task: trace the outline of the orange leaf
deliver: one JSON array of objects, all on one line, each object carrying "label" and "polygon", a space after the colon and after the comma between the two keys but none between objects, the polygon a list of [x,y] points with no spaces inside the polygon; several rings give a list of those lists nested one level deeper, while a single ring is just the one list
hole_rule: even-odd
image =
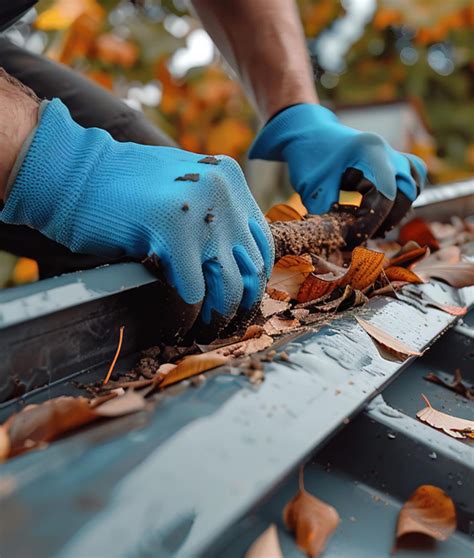
[{"label": "orange leaf", "polygon": [[420,247],[415,241],[410,241],[403,246],[401,250],[390,259],[387,267],[396,266],[409,266],[421,260],[428,254],[429,250],[428,246]]},{"label": "orange leaf", "polygon": [[403,267],[396,266],[392,266],[385,269],[385,275],[389,281],[403,281],[409,283],[420,284],[424,282],[420,277],[410,270]]},{"label": "orange leaf", "polygon": [[464,439],[474,432],[474,421],[472,421],[449,415],[433,408],[427,398],[423,395],[421,395],[428,406],[416,413],[417,418],[423,422],[425,422],[434,428],[441,430],[448,435],[454,438]]},{"label": "orange leaf", "polygon": [[251,354],[268,348],[273,342],[273,338],[262,332],[258,337],[253,337],[220,347],[216,349],[200,354],[188,356],[179,361],[176,367],[169,371],[159,385],[160,388],[168,386],[201,373],[215,368],[227,363],[231,358]]},{"label": "orange leaf", "polygon": [[277,530],[275,525],[271,524],[252,544],[246,553],[244,558],[284,558],[279,543]]},{"label": "orange leaf", "polygon": [[396,536],[395,549],[400,539],[404,535],[416,533],[427,536],[440,541],[446,541],[455,530],[457,524],[455,507],[452,500],[444,491],[437,487],[432,485],[420,485],[403,506],[398,517]]},{"label": "orange leaf", "polygon": [[433,250],[438,250],[440,246],[438,241],[435,237],[428,224],[421,218],[414,218],[400,228],[399,237],[399,242],[403,245],[410,241],[415,241],[421,246],[427,246]]},{"label": "orange leaf", "polygon": [[313,274],[309,275],[302,285],[297,295],[297,299],[300,303],[318,299],[332,292],[338,287],[349,285],[357,290],[362,290],[373,284],[380,274],[383,268],[384,257],[383,253],[370,250],[363,247],[356,247],[353,251],[351,257],[351,263],[349,268],[343,275],[337,274],[337,266],[334,273],[328,273],[321,275],[317,275]]},{"label": "orange leaf", "polygon": [[283,519],[288,529],[295,532],[297,545],[311,558],[318,558],[323,551],[329,538],[336,529],[340,521],[339,516],[335,508],[313,496],[305,490],[301,479],[300,481],[300,489],[292,500],[286,504],[283,513]]},{"label": "orange leaf", "polygon": [[265,215],[270,221],[285,221],[302,220],[303,217],[297,210],[290,206],[285,204],[277,204],[269,209]]},{"label": "orange leaf", "polygon": [[374,283],[380,274],[383,266],[384,257],[383,253],[370,250],[359,246],[352,251],[351,264],[347,275],[346,276],[346,284],[350,284],[354,289],[362,290]]},{"label": "orange leaf", "polygon": [[356,317],[356,319],[360,326],[379,344],[392,355],[401,360],[405,360],[410,356],[421,356],[422,353],[416,351],[404,344],[381,329],[366,321],[360,318]]},{"label": "orange leaf", "polygon": [[300,287],[306,278],[314,269],[310,256],[306,254],[301,256],[287,255],[280,259],[275,265],[272,271],[272,274],[268,283],[268,288],[286,292],[292,298],[296,298]]},{"label": "orange leaf", "polygon": [[189,356],[180,361],[177,366],[168,373],[160,384],[160,388],[168,386],[206,371],[220,366],[228,362],[230,356],[224,356],[213,351],[211,352]]}]

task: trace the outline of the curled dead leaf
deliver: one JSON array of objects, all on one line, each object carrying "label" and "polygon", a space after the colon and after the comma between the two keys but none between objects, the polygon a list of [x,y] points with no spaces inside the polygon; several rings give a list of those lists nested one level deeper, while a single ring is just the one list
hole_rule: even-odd
[{"label": "curled dead leaf", "polygon": [[416,274],[412,271],[406,268],[398,266],[391,266],[385,269],[384,273],[386,277],[389,281],[402,281],[407,283],[420,284],[424,281]]},{"label": "curled dead leaf", "polygon": [[429,249],[427,246],[421,247],[417,243],[413,241],[409,241],[394,255],[389,259],[387,267],[394,266],[398,266],[409,267],[417,262],[418,262],[428,255],[429,255]]},{"label": "curled dead leaf", "polygon": [[400,360],[405,360],[411,356],[421,356],[422,353],[414,350],[403,343],[383,330],[360,318],[356,317],[356,319],[359,324],[366,332],[373,339],[382,346],[382,348],[395,357]]},{"label": "curled dead leaf", "polygon": [[113,394],[94,400],[90,400],[84,397],[59,396],[37,405],[30,405],[9,417],[5,423],[0,427],[0,432],[6,433],[8,437],[8,453],[5,457],[12,457],[41,446],[60,437],[66,433],[98,419],[102,418],[123,416],[140,410],[145,407],[145,402],[142,396],[129,390],[122,395]]},{"label": "curled dead leaf", "polygon": [[353,288],[358,290],[362,290],[373,284],[380,274],[383,268],[384,257],[383,253],[367,249],[363,247],[356,247],[353,251],[351,257],[351,263],[349,269],[343,273],[337,274],[337,270],[321,275],[310,274],[305,280],[299,290],[297,297],[298,302],[305,302],[318,299],[332,292],[338,287],[349,285]]},{"label": "curled dead leaf", "polygon": [[420,420],[454,438],[463,439],[470,437],[469,434],[474,432],[474,421],[464,419],[446,414],[432,407],[427,397],[422,394],[422,397],[427,406],[423,409],[417,412],[416,416]]},{"label": "curled dead leaf", "polygon": [[455,370],[454,380],[450,382],[442,378],[436,374],[431,372],[426,375],[425,378],[427,380],[442,386],[470,400],[474,400],[474,388],[469,386],[468,384],[463,381],[460,369]]},{"label": "curled dead leaf", "polygon": [[275,525],[271,524],[252,544],[246,553],[244,558],[284,558],[279,543],[277,529]]},{"label": "curled dead leaf", "polygon": [[303,474],[301,470],[300,475],[300,486],[299,490],[293,499],[286,504],[283,513],[283,519],[287,527],[295,533],[297,545],[311,558],[318,558],[323,551],[329,538],[336,529],[340,521],[339,515],[334,507],[315,497],[306,491],[303,485]]},{"label": "curled dead leaf", "polygon": [[285,293],[292,298],[296,298],[300,287],[306,278],[314,269],[311,258],[309,254],[299,256],[287,255],[280,259],[275,265],[268,283],[268,289],[276,289]]},{"label": "curled dead leaf", "polygon": [[178,363],[176,367],[169,371],[159,384],[161,388],[174,384],[183,380],[220,366],[227,363],[230,357],[215,353],[217,352],[215,350],[210,352],[188,356]]},{"label": "curled dead leaf", "polygon": [[401,538],[408,534],[419,534],[427,536],[440,541],[446,541],[455,530],[457,524],[455,507],[452,500],[444,491],[437,487],[432,485],[423,485],[418,487],[403,506],[399,514],[397,526],[395,548],[399,543]]},{"label": "curled dead leaf", "polygon": [[201,373],[215,368],[225,364],[231,359],[261,351],[269,347],[273,342],[273,338],[263,332],[263,328],[259,328],[260,335],[226,345],[204,353],[186,356],[163,378],[158,378],[160,388],[166,387]]},{"label": "curled dead leaf", "polygon": [[286,204],[277,204],[269,209],[264,216],[271,222],[276,221],[283,221],[302,220],[304,216],[300,214],[298,210],[291,206]]}]

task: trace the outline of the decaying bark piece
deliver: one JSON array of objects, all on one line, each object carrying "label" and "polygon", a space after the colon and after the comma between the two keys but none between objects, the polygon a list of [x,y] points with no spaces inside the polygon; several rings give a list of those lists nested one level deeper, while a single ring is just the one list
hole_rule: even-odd
[{"label": "decaying bark piece", "polygon": [[312,215],[298,221],[276,221],[269,224],[275,245],[275,261],[286,255],[298,255],[309,253],[326,257],[331,253],[346,246],[348,233],[355,220],[354,216],[348,213],[331,213],[320,215]]}]

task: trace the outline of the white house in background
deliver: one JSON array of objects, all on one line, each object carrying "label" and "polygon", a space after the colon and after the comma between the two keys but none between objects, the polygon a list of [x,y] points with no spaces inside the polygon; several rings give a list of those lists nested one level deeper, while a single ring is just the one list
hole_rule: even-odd
[{"label": "white house in background", "polygon": [[423,113],[422,108],[416,100],[408,100],[406,101],[399,101],[352,105],[341,105],[335,107],[335,111],[342,122],[348,126],[364,131],[376,132],[385,138],[396,150],[403,151],[421,152],[425,154],[435,154],[435,143]]}]

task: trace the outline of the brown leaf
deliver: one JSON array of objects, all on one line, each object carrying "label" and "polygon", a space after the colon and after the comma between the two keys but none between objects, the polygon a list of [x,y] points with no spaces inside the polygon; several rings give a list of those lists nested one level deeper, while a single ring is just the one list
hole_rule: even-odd
[{"label": "brown leaf", "polygon": [[464,316],[467,312],[467,307],[462,307],[451,305],[444,304],[439,302],[435,300],[425,293],[423,292],[421,295],[421,299],[425,302],[426,306],[431,306],[439,309],[449,314],[457,316]]},{"label": "brown leaf", "polygon": [[217,354],[215,350],[210,352],[187,356],[173,369],[167,373],[163,380],[159,384],[161,388],[171,385],[193,376],[220,366],[228,362],[229,358],[230,357]]},{"label": "brown leaf", "polygon": [[363,247],[356,247],[353,251],[351,257],[351,263],[349,269],[342,275],[338,275],[333,272],[322,275],[311,274],[306,278],[299,291],[297,297],[298,302],[305,302],[318,299],[330,293],[338,287],[348,285],[358,290],[362,290],[374,283],[377,278],[380,274],[383,268],[384,257],[383,253],[367,249]]},{"label": "brown leaf", "polygon": [[449,382],[440,377],[436,374],[431,372],[426,375],[425,379],[434,383],[441,385],[446,388],[470,400],[474,400],[474,389],[463,382],[461,373],[460,369],[455,370],[454,382]]},{"label": "brown leaf", "polygon": [[397,524],[395,548],[396,548],[402,536],[409,534],[419,534],[427,536],[440,541],[446,541],[455,530],[457,524],[455,507],[452,500],[444,491],[437,487],[432,485],[420,485],[405,503],[402,508],[399,515]]},{"label": "brown leaf", "polygon": [[405,360],[410,356],[421,356],[422,353],[416,351],[404,344],[381,329],[366,321],[360,318],[356,317],[356,319],[359,324],[368,334],[388,352],[400,360]]},{"label": "brown leaf", "polygon": [[264,318],[272,317],[273,315],[284,311],[289,308],[289,303],[285,301],[276,300],[272,298],[265,294],[261,304],[261,311]]},{"label": "brown leaf", "polygon": [[9,441],[9,450],[7,456],[12,457],[33,449],[58,438],[64,434],[88,423],[103,417],[116,417],[135,412],[144,408],[145,404],[143,397],[129,390],[123,395],[117,396],[109,395],[104,403],[94,406],[94,404],[102,399],[90,400],[84,397],[78,397],[62,396],[48,400],[38,405],[31,405],[27,406],[19,412],[10,416],[0,428],[0,432],[6,433]]},{"label": "brown leaf", "polygon": [[228,345],[203,353],[195,355],[189,355],[178,362],[176,367],[169,372],[159,384],[160,388],[165,387],[212,369],[227,363],[230,359],[252,354],[268,348],[273,342],[273,338],[263,333],[259,337],[254,337]]},{"label": "brown leaf", "polygon": [[399,242],[403,245],[410,241],[415,241],[421,246],[427,246],[433,250],[438,250],[440,246],[438,241],[435,237],[428,224],[422,218],[414,218],[400,228],[399,237]]},{"label": "brown leaf", "polygon": [[397,266],[391,266],[384,270],[385,277],[390,281],[402,281],[408,283],[419,284],[424,283],[422,279],[412,271],[406,268]]},{"label": "brown leaf", "polygon": [[301,285],[309,274],[314,270],[310,255],[307,254],[299,256],[289,255],[283,257],[275,264],[268,284],[268,288],[273,289],[287,293],[292,298],[296,298]]},{"label": "brown leaf", "polygon": [[421,247],[414,241],[409,241],[393,256],[389,259],[387,267],[394,266],[403,266],[408,267],[415,263],[419,261],[429,254],[429,249],[427,246]]},{"label": "brown leaf", "polygon": [[267,286],[266,291],[269,297],[275,300],[281,301],[288,302],[292,299],[291,298],[289,294],[283,291],[273,288]]},{"label": "brown leaf", "polygon": [[474,262],[462,261],[459,248],[455,246],[451,246],[442,249],[426,258],[414,266],[414,268],[419,276],[425,280],[433,278],[442,280],[455,287],[459,288],[474,285]]},{"label": "brown leaf", "polygon": [[274,316],[265,323],[264,328],[265,332],[269,335],[278,335],[283,333],[287,333],[292,330],[300,326],[300,323],[298,319],[289,319],[281,318],[277,316]]},{"label": "brown leaf", "polygon": [[304,489],[301,470],[300,475],[300,489],[292,500],[286,504],[283,513],[283,519],[288,529],[295,532],[296,541],[298,546],[311,558],[318,558],[323,551],[329,538],[336,529],[340,521],[339,516],[335,508],[313,496]]},{"label": "brown leaf", "polygon": [[416,415],[418,419],[441,431],[454,438],[458,438],[463,439],[470,436],[468,434],[474,432],[474,421],[472,421],[452,416],[437,410],[432,407],[428,399],[422,394],[423,399],[427,405],[423,410],[418,411]]},{"label": "brown leaf", "polygon": [[142,395],[132,390],[127,390],[124,395],[111,399],[94,408],[94,413],[103,417],[115,417],[122,416],[142,410],[146,407],[146,402]]},{"label": "brown leaf", "polygon": [[244,558],[284,558],[279,543],[277,529],[275,525],[271,524],[252,544],[246,553]]},{"label": "brown leaf", "polygon": [[265,215],[265,216],[270,222],[277,221],[285,221],[302,220],[303,216],[294,208],[286,204],[277,204],[269,209]]}]

